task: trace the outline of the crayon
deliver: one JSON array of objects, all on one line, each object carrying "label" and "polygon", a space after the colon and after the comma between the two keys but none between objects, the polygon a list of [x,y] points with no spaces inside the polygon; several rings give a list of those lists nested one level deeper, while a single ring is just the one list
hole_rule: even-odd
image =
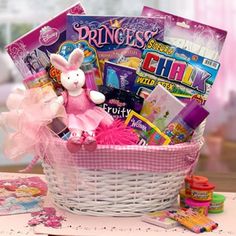
[{"label": "crayon", "polygon": [[216,228],[217,228],[218,224],[211,220],[211,219],[196,212],[194,212],[191,208],[187,210],[181,210],[186,214],[192,217],[192,218],[195,222],[199,222],[201,225],[205,227],[207,232],[211,231]]},{"label": "crayon", "polygon": [[204,231],[206,231],[204,227],[202,227],[194,222],[188,219],[189,218],[180,214],[177,213],[179,212],[175,212],[171,211],[173,212],[169,212],[169,216],[173,219],[174,219],[187,228],[196,233],[206,232]]}]

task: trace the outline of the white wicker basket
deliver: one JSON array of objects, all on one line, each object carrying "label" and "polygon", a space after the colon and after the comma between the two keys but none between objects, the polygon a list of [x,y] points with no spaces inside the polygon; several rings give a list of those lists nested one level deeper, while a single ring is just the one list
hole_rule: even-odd
[{"label": "white wicker basket", "polygon": [[[176,201],[177,196],[183,182],[183,180],[189,170],[183,171],[165,173],[124,171],[100,170],[86,170],[75,167],[65,170],[63,174],[61,173],[60,179],[58,182],[58,174],[50,165],[44,164],[44,171],[46,175],[48,183],[48,187],[55,204],[74,213],[101,216],[136,216],[148,212],[167,208],[173,205]],[[79,179],[86,179],[86,183],[81,183]],[[60,181],[61,186],[57,185]]]},{"label": "white wicker basket", "polygon": [[201,147],[203,143],[202,137],[204,126],[197,131],[198,142],[166,146],[98,146],[97,151],[91,152],[83,150],[76,154],[69,153],[64,142],[58,139],[48,147],[44,161],[43,166],[47,181],[49,191],[55,204],[62,208],[75,213],[81,214],[101,216],[134,216],[141,215],[147,212],[159,210],[170,207],[176,202],[179,190],[183,184],[185,176],[192,171],[197,163]]}]

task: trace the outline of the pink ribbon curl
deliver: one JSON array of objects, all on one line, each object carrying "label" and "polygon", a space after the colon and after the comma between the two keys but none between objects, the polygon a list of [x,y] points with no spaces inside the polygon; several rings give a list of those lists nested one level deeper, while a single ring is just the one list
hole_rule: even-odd
[{"label": "pink ribbon curl", "polygon": [[44,157],[46,149],[52,139],[55,138],[55,134],[50,130],[48,126],[54,119],[58,118],[66,122],[67,116],[63,105],[57,103],[57,96],[53,90],[49,87],[44,88],[37,88],[26,90],[16,90],[10,94],[7,100],[7,104],[8,112],[2,112],[0,116],[0,125],[6,132],[4,147],[4,152],[7,157],[15,160],[19,159],[28,154],[36,156]]}]

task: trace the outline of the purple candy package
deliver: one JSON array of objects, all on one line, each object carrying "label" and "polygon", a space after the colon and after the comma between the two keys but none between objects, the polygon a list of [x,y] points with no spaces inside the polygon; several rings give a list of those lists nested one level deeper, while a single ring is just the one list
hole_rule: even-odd
[{"label": "purple candy package", "polygon": [[133,68],[109,62],[105,62],[103,76],[103,84],[107,86],[113,87],[118,89],[122,89],[127,91],[131,91],[135,80],[136,78],[136,70]]},{"label": "purple candy package", "polygon": [[123,65],[137,69],[139,65],[142,52],[142,50],[145,46],[147,41],[152,38],[163,40],[163,34],[164,20],[157,17],[132,17],[110,16],[96,16],[74,15],[69,14],[67,18],[67,40],[71,40],[75,42],[82,40],[88,41],[86,42],[97,50],[98,57],[101,70],[102,72],[104,69],[104,64],[106,60],[117,64]]},{"label": "purple candy package", "polygon": [[164,28],[164,42],[168,43],[175,46],[189,51],[193,53],[209,59],[218,61],[224,42],[226,38],[227,32],[223,30],[207,25],[194,21],[165,12],[145,6],[144,7],[142,13],[143,16],[151,17],[162,17],[165,23]]},{"label": "purple candy package", "polygon": [[64,11],[49,21],[44,23],[35,29],[24,35],[18,39],[6,46],[6,50],[14,62],[16,66],[24,78],[28,77],[34,74],[46,69],[49,65],[50,61],[49,57],[51,53],[56,53],[58,50],[62,42],[66,41],[66,17],[68,13],[77,14],[85,14],[84,10],[81,4],[77,3]]},{"label": "purple candy package", "polygon": [[126,118],[132,110],[136,111],[137,113],[141,112],[144,100],[144,99],[134,94],[134,93],[115,88],[103,85],[99,87],[99,91],[105,95],[105,101],[101,106],[102,108],[115,118],[126,119]]}]

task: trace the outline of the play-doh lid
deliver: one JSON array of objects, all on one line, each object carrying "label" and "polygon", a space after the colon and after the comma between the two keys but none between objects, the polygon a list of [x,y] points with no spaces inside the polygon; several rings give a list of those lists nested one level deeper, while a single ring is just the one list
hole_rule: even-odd
[{"label": "play-doh lid", "polygon": [[212,202],[215,203],[221,203],[225,201],[225,196],[220,194],[214,193],[213,194]]},{"label": "play-doh lid", "polygon": [[190,198],[187,198],[185,201],[185,202],[188,206],[197,207],[202,207],[206,206],[209,207],[210,205],[210,201],[200,202],[201,201],[196,201]]},{"label": "play-doh lid", "polygon": [[208,183],[194,183],[194,182],[190,184],[191,189],[201,190],[205,191],[203,190],[213,190],[215,187],[215,185],[211,183],[207,182]]},{"label": "play-doh lid", "polygon": [[208,178],[207,178],[203,176],[196,176],[198,175],[193,176],[195,175],[191,176],[190,175],[186,177],[185,180],[186,181],[190,182],[191,184],[191,182],[204,183],[208,182]]}]

